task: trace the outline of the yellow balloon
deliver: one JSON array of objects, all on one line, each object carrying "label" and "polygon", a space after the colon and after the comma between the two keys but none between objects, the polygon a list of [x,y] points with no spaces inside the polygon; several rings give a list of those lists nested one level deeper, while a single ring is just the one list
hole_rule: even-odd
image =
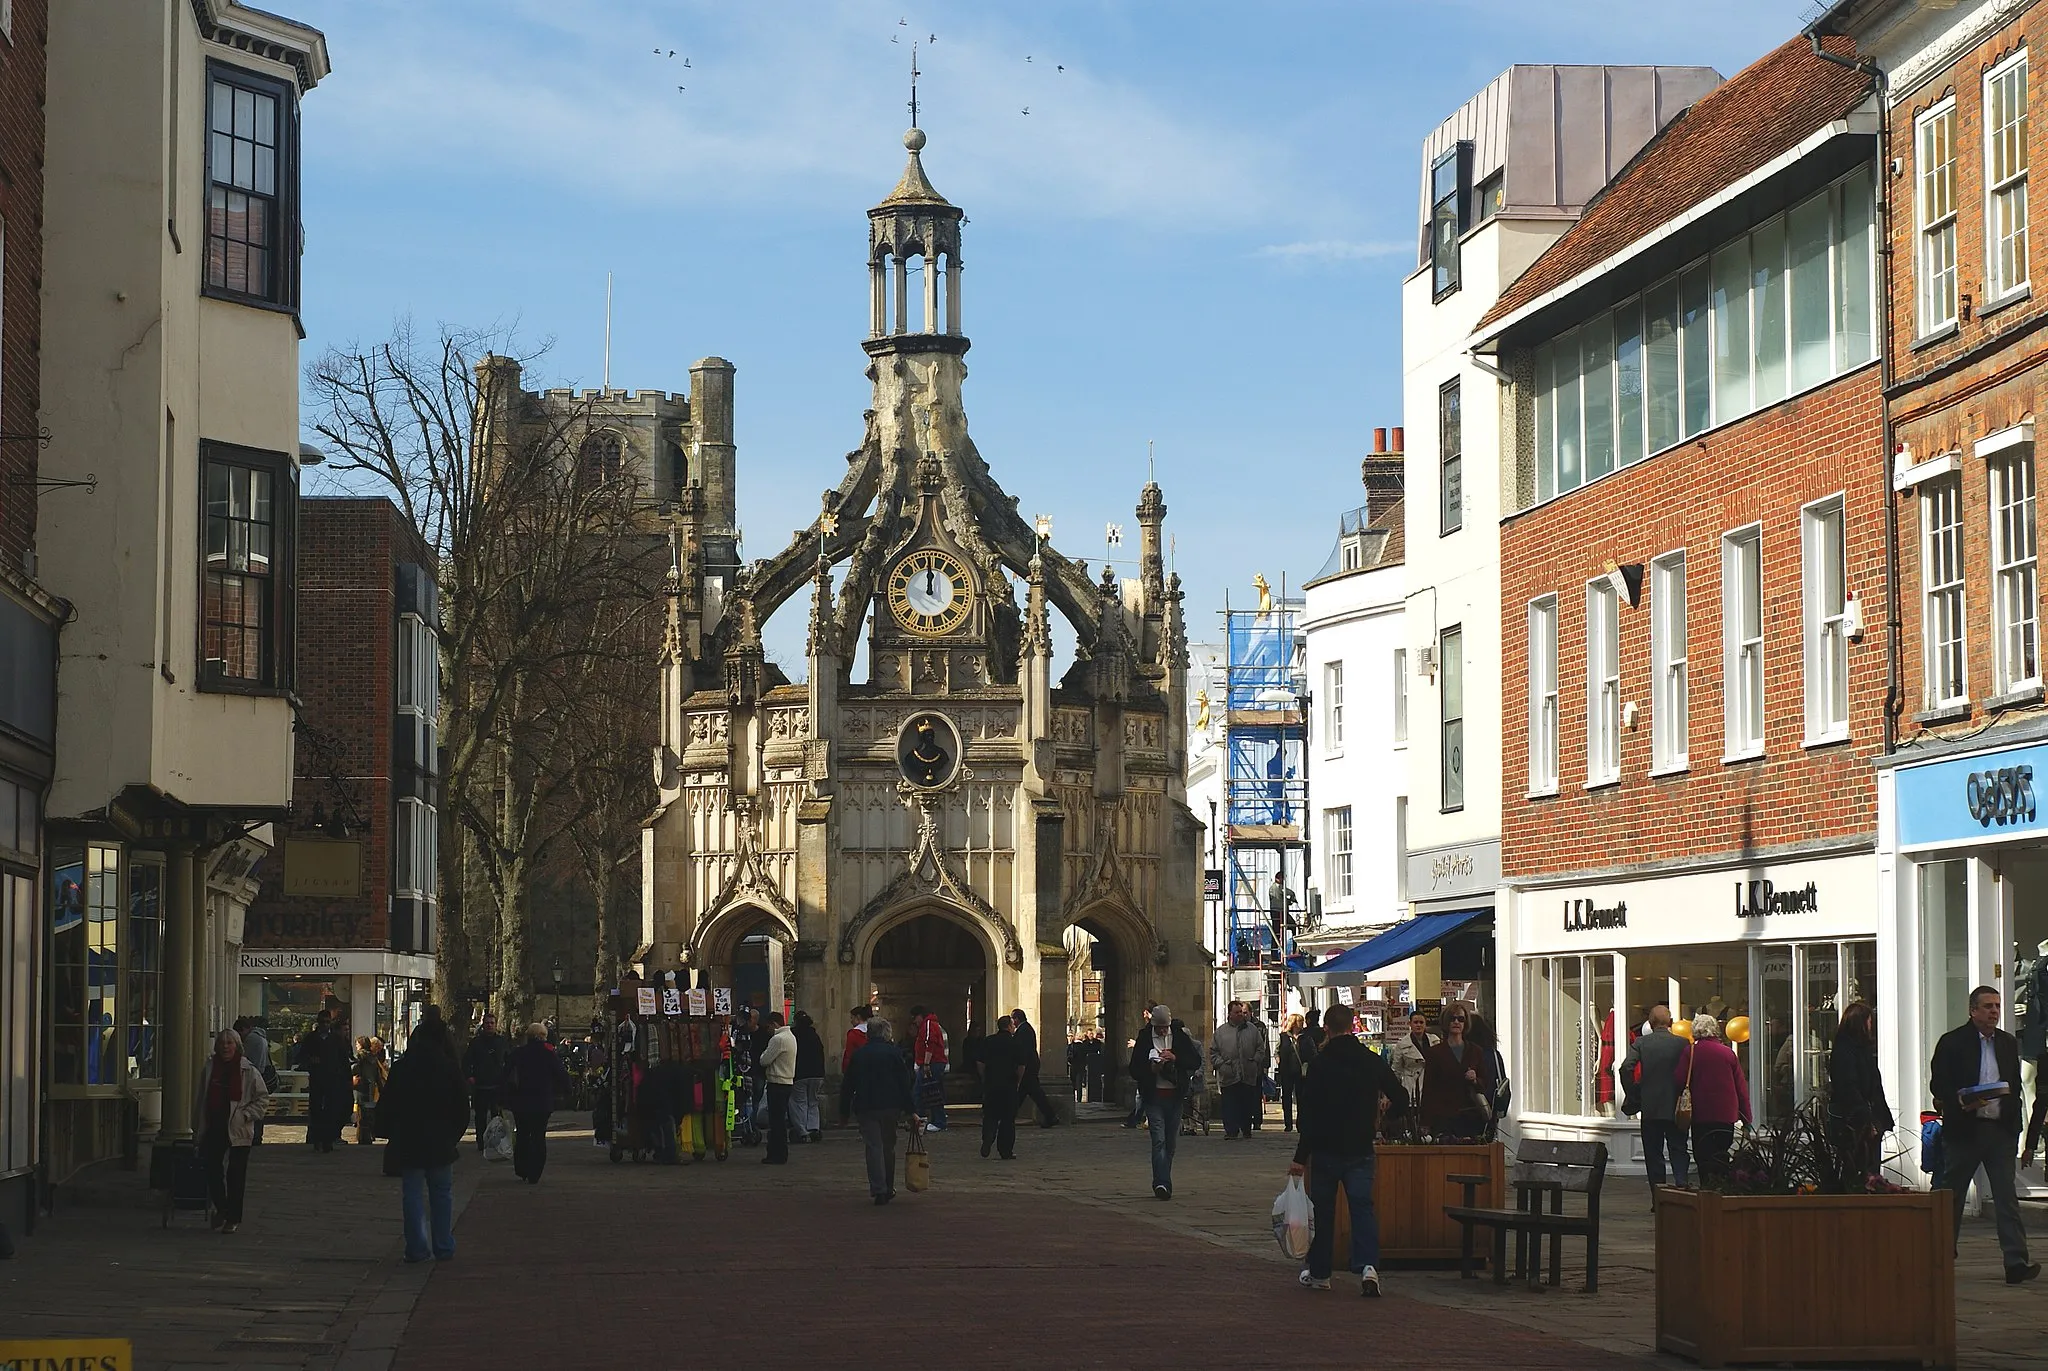
[{"label": "yellow balloon", "polygon": [[1749,1040],[1751,1029],[1749,1016],[1744,1015],[1731,1018],[1724,1027],[1724,1034],[1730,1042],[1739,1044]]},{"label": "yellow balloon", "polygon": [[1671,1031],[1678,1036],[1690,1042],[1693,1037],[1693,1031],[1691,1021],[1687,1019],[1679,1019],[1673,1023]]}]

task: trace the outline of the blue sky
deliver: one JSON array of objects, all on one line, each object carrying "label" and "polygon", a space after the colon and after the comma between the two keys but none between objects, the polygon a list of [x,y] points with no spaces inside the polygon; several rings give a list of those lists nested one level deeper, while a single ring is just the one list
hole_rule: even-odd
[{"label": "blue sky", "polygon": [[[1106,521],[1129,527],[1152,439],[1196,637],[1212,636],[1223,593],[1248,598],[1254,571],[1295,586],[1328,555],[1339,513],[1363,502],[1357,467],[1373,427],[1400,423],[1399,285],[1413,263],[1422,136],[1514,61],[1706,63],[1729,75],[1796,31],[1811,7],[1800,0],[1616,3],[1611,0],[1314,0],[1257,4],[1162,0],[576,0],[279,0],[274,6],[327,32],[335,71],[304,103],[306,359],[332,344],[383,337],[402,315],[421,326],[514,324],[529,343],[551,344],[533,382],[596,386],[602,366],[605,276],[615,275],[611,380],[620,387],[686,390],[688,363],[710,353],[734,361],[745,554],[769,556],[809,519],[863,433],[866,211],[900,174],[910,37],[937,34],[921,51],[925,166],[938,188],[968,213],[964,244],[969,420],[980,451],[1028,514],[1050,513],[1068,553],[1099,560]],[[799,674],[804,622],[798,605],[771,621],[768,646]]]}]

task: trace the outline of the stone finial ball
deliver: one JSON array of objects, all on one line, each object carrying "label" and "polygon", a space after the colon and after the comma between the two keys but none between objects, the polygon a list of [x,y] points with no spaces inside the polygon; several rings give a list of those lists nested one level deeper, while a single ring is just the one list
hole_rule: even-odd
[{"label": "stone finial ball", "polygon": [[919,152],[926,145],[926,136],[923,130],[914,127],[905,132],[903,139],[904,146],[913,153]]}]

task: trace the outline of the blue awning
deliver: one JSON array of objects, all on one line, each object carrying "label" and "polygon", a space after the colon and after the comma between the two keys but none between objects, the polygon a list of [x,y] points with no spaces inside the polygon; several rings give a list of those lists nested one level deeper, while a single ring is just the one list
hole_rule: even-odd
[{"label": "blue awning", "polygon": [[1359,976],[1417,955],[1437,946],[1471,922],[1494,911],[1483,907],[1476,909],[1421,915],[1401,923],[1387,931],[1322,963],[1303,975],[1303,985],[1330,985],[1345,977]]}]

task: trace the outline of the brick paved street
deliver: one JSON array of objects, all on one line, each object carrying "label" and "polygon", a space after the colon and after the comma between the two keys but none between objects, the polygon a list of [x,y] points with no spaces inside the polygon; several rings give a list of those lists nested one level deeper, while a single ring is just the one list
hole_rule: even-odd
[{"label": "brick paved street", "polygon": [[[1288,1134],[1183,1139],[1173,1203],[1149,1197],[1143,1136],[1102,1123],[1022,1134],[1016,1162],[982,1161],[967,1130],[933,1138],[935,1189],[877,1210],[866,1197],[857,1141],[836,1131],[781,1170],[758,1165],[758,1150],[681,1169],[610,1163],[564,1120],[542,1186],[528,1187],[468,1152],[458,1170],[458,1261],[414,1268],[399,1262],[395,1184],[378,1175],[376,1149],[345,1149],[325,1158],[290,1145],[259,1148],[252,1170],[249,1224],[234,1238],[211,1234],[189,1213],[164,1230],[154,1209],[68,1208],[0,1268],[0,1337],[117,1334],[134,1337],[143,1367],[383,1371],[387,1367],[696,1366],[723,1360],[794,1366],[899,1358],[988,1367],[1400,1365],[1587,1368],[1685,1365],[1651,1353],[1649,1227],[1633,1181],[1611,1191],[1601,1293],[1505,1291],[1443,1271],[1390,1271],[1387,1298],[1369,1304],[1340,1282],[1328,1295],[1302,1292],[1272,1243],[1264,1220],[1292,1143]],[[2035,1366],[2048,1329],[2048,1289],[2002,1285],[1988,1222],[1971,1220],[1964,1233],[1957,1297],[1964,1367]],[[2037,1249],[2048,1254],[2048,1217],[2033,1212]]]}]

